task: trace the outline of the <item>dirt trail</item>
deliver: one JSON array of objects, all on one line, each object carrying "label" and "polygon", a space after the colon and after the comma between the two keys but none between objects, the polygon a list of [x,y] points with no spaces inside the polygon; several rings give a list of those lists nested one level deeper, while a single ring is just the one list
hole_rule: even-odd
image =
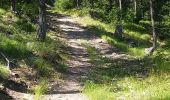
[{"label": "dirt trail", "polygon": [[[52,14],[48,16],[50,19],[50,23],[52,27],[49,29],[55,31],[59,27],[61,31],[61,33],[58,37],[67,43],[69,47],[68,48],[66,51],[68,51],[68,52],[71,57],[72,58],[67,61],[68,71],[68,73],[64,73],[63,76],[64,83],[60,86],[55,86],[56,94],[48,95],[43,96],[44,100],[88,100],[81,92],[83,88],[83,81],[81,80],[85,80],[88,78],[88,74],[90,70],[91,65],[88,53],[87,52],[87,48],[81,43],[85,43],[93,47],[106,57],[121,58],[126,58],[126,54],[114,53],[118,50],[115,47],[111,46],[105,41],[94,35],[89,31],[85,28],[78,24],[78,22],[73,18],[68,16],[56,14]],[[16,96],[17,100],[21,97],[21,98],[25,98],[29,100],[31,100],[34,98],[31,95],[18,93],[17,98]]]},{"label": "dirt trail", "polygon": [[127,58],[127,55],[119,53],[116,52],[118,52],[117,48],[114,47],[109,45],[107,42],[91,33],[91,32],[79,24],[78,23],[75,17],[74,19],[73,17],[56,14],[55,16],[55,14],[51,16],[51,20],[55,25],[57,22],[57,25],[61,31],[61,33],[59,36],[62,40],[66,42],[68,46],[69,46],[67,51],[68,51],[72,58],[73,59],[68,60],[67,63],[68,69],[68,73],[64,75],[63,80],[65,80],[63,85],[55,88],[58,90],[58,91],[66,93],[75,93],[74,96],[76,98],[71,98],[67,100],[85,100],[84,97],[81,96],[80,97],[83,86],[83,81],[81,80],[85,80],[88,78],[88,74],[92,65],[90,62],[90,60],[89,55],[87,51],[87,47],[84,44],[84,43],[93,47],[103,55],[106,57],[113,58]]}]

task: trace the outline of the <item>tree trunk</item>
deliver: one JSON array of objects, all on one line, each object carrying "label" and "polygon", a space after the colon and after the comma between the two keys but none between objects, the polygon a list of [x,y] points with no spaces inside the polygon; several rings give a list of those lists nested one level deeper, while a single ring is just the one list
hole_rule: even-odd
[{"label": "tree trunk", "polygon": [[122,23],[122,0],[119,0],[119,14],[120,12],[119,16],[120,14],[119,19],[120,23]]},{"label": "tree trunk", "polygon": [[82,0],[76,0],[76,7],[79,8],[80,8]]},{"label": "tree trunk", "polygon": [[16,14],[16,0],[10,0],[11,2],[11,11]]},{"label": "tree trunk", "polygon": [[77,1],[77,8],[79,8],[79,0],[75,0]]},{"label": "tree trunk", "polygon": [[122,22],[122,2],[123,1],[119,0],[119,11],[120,9],[118,16],[119,14],[118,18],[119,16],[118,20],[119,18],[118,23],[115,30],[114,36],[119,39],[122,40],[123,39],[123,35]]},{"label": "tree trunk", "polygon": [[144,18],[144,13],[145,15],[144,8],[143,6],[144,6],[143,2],[145,1],[141,0],[142,10],[142,18]]},{"label": "tree trunk", "polygon": [[154,51],[156,48],[156,40],[157,42],[156,37],[155,27],[154,20],[154,13],[153,6],[153,2],[154,1],[150,0],[150,10],[151,20],[152,32],[153,38],[152,43],[153,41],[153,46],[149,48],[146,48],[145,51],[146,56],[147,55],[151,55]]},{"label": "tree trunk", "polygon": [[122,9],[122,2],[123,1],[119,0],[119,6],[120,12]]},{"label": "tree trunk", "polygon": [[150,0],[150,7],[151,21],[152,30],[153,38],[153,49],[157,48],[156,47],[156,37],[155,26],[154,19],[154,15],[153,2],[154,1]]},{"label": "tree trunk", "polygon": [[38,33],[38,37],[40,40],[44,40],[46,37],[46,11],[45,0],[39,0],[39,26]]},{"label": "tree trunk", "polygon": [[138,18],[137,17],[137,2],[138,1],[134,0],[134,19]]}]

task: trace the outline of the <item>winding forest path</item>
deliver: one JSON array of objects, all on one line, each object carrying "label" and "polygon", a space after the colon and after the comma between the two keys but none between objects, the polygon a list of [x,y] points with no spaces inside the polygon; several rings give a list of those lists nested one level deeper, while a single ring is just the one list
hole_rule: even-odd
[{"label": "winding forest path", "polygon": [[87,78],[88,80],[88,75],[90,71],[90,67],[93,65],[90,61],[90,56],[87,51],[87,48],[88,46],[93,47],[103,55],[106,57],[113,58],[111,57],[118,58],[127,58],[127,55],[119,53],[118,52],[117,48],[114,47],[108,44],[107,42],[91,33],[91,32],[84,27],[80,25],[77,19],[69,16],[57,14],[53,14],[50,16],[50,21],[52,25],[48,25],[50,26],[54,26],[52,28],[54,31],[56,27],[55,24],[61,30],[60,35],[58,35],[58,37],[67,43],[68,47],[66,51],[68,52],[71,57],[72,58],[67,61],[68,70],[68,74],[64,74],[63,81],[64,79],[64,83],[61,86],[54,88],[61,93],[72,94],[74,98],[67,97],[69,98],[65,99],[66,97],[67,96],[63,95],[61,100],[88,100],[86,99],[85,98],[81,92],[83,88],[83,83]]},{"label": "winding forest path", "polygon": [[[56,31],[60,28],[60,34],[57,34],[57,38],[58,37],[68,45],[67,51],[71,57],[67,62],[68,69],[68,73],[63,73],[62,77],[64,81],[62,85],[54,87],[53,88],[55,89],[51,95],[45,95],[43,96],[43,100],[89,100],[82,93],[83,86],[83,82],[87,79],[88,79],[88,75],[90,71],[90,67],[93,65],[90,61],[90,56],[87,51],[87,45],[93,47],[103,55],[106,57],[113,58],[127,58],[127,55],[119,53],[115,47],[109,45],[107,42],[91,33],[91,32],[79,24],[78,25],[78,21],[74,18],[69,16],[57,14],[50,14],[49,16],[48,14],[49,24],[49,30]],[[31,100],[33,99],[33,96],[31,96],[27,94],[20,95],[18,94],[16,98],[23,98]]]}]

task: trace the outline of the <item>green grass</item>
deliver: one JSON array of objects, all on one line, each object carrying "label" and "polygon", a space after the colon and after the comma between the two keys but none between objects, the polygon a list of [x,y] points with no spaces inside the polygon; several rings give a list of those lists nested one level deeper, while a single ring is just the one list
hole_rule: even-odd
[{"label": "green grass", "polygon": [[170,99],[170,94],[169,96],[170,90],[168,89],[170,86],[170,60],[166,59],[165,55],[161,54],[159,56],[157,52],[157,56],[141,60],[130,58],[126,60],[122,60],[121,58],[117,59],[112,59],[104,57],[103,56],[103,55],[98,52],[96,52],[95,48],[88,46],[88,44],[84,44],[87,48],[87,50],[90,56],[89,57],[93,65],[89,74],[88,81],[86,81],[85,86],[83,92],[84,93],[88,96],[90,100],[115,100],[119,99],[128,100],[166,100]]},{"label": "green grass", "polygon": [[[14,60],[14,64],[15,62],[18,68],[20,64],[25,67],[31,68],[35,72],[36,82],[37,80],[39,85],[34,90],[35,95],[39,96],[44,93],[45,88],[47,88],[45,84],[49,84],[48,81],[46,82],[41,82],[41,80],[45,80],[49,79],[57,81],[58,78],[59,80],[59,71],[63,71],[63,72],[67,70],[67,66],[65,64],[65,60],[68,60],[67,53],[62,49],[65,48],[65,43],[59,40],[56,36],[57,32],[48,32],[47,35],[46,39],[44,42],[38,41],[37,37],[37,30],[36,32],[37,25],[31,22],[31,20],[26,18],[20,18],[12,14],[10,11],[3,9],[0,8],[0,52],[5,53],[3,54],[11,60],[15,59]],[[4,78],[8,77],[8,72],[5,68],[0,66],[0,76]],[[6,65],[6,62],[3,57],[0,57],[0,61],[2,64],[2,66]],[[8,19],[11,15],[12,17],[12,23],[8,23]],[[7,33],[12,33],[8,37]],[[26,79],[24,75],[21,79]],[[28,81],[32,81],[34,80],[30,80]]]},{"label": "green grass", "polygon": [[0,77],[4,79],[7,79],[9,77],[10,73],[9,69],[7,69],[7,66],[0,65]]},{"label": "green grass", "polygon": [[43,80],[44,81],[40,81],[38,85],[33,89],[34,99],[35,100],[39,100],[43,98],[42,95],[46,92],[48,87],[47,86],[47,82]]},{"label": "green grass", "polygon": [[143,58],[144,54],[144,49],[150,47],[151,45],[150,39],[151,37],[149,30],[149,21],[142,21],[138,24],[130,23],[123,23],[124,35],[129,38],[133,39],[138,45],[134,47],[130,47],[126,41],[121,41],[115,38],[113,35],[115,27],[115,24],[107,24],[98,20],[94,19],[90,17],[87,11],[82,10],[78,10],[72,9],[74,10],[69,10],[63,13],[72,16],[77,19],[80,25],[84,26],[93,34],[95,34],[107,41],[114,46],[115,46],[125,53],[132,56],[125,60],[120,58],[118,59],[111,59],[103,56],[94,48],[83,42],[83,44],[87,49],[92,66],[91,70],[88,77],[88,81],[86,81],[85,86],[83,92],[88,96],[90,100],[170,100],[170,90],[167,88],[170,88],[170,61],[169,56],[170,52],[169,47],[169,41],[158,42],[164,45],[158,49],[154,53],[154,55],[147,58]]},{"label": "green grass", "polygon": [[170,88],[170,76],[157,76],[152,75],[151,77],[146,78],[142,80],[137,80],[136,78],[132,77],[126,77],[121,79],[115,80],[112,81],[114,82],[103,84],[96,84],[92,82],[87,82],[85,86],[84,92],[90,99],[91,100],[115,100],[119,99],[128,100],[166,100],[170,99],[170,94],[169,96],[170,90],[167,88]]}]

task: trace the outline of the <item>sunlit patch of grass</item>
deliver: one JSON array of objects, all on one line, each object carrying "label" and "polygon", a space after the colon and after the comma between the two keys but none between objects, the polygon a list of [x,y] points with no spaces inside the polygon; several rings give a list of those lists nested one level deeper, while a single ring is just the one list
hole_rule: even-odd
[{"label": "sunlit patch of grass", "polygon": [[111,26],[101,22],[101,21],[93,19],[89,16],[82,16],[84,17],[79,17],[76,19],[80,21],[77,21],[82,25],[86,27],[91,26],[98,26],[104,30],[108,32],[113,32],[114,30],[114,26]]},{"label": "sunlit patch of grass", "polygon": [[132,55],[134,55],[138,57],[141,57],[145,55],[145,51],[144,53],[145,48],[139,48],[141,47],[137,48],[131,48],[129,49],[129,53]]},{"label": "sunlit patch of grass", "polygon": [[0,15],[4,14],[6,11],[5,10],[0,8]]},{"label": "sunlit patch of grass", "polygon": [[146,41],[150,40],[150,35],[149,35],[145,33],[146,34],[141,34],[138,32],[134,32],[130,30],[125,30],[126,35],[128,35],[128,36],[137,40]]},{"label": "sunlit patch of grass", "polygon": [[9,77],[10,73],[9,69],[7,69],[7,66],[0,65],[0,77],[4,78],[5,79]]},{"label": "sunlit patch of grass", "polygon": [[82,8],[81,10],[77,9],[69,9],[65,11],[60,10],[56,9],[50,11],[53,13],[57,13],[56,12],[64,14],[66,14],[74,16],[82,16],[89,15],[89,10],[86,8]]},{"label": "sunlit patch of grass", "polygon": [[85,85],[83,93],[85,93],[89,98],[89,100],[114,100],[114,96],[112,92],[110,92],[109,87],[110,89],[109,85],[97,84],[90,82],[86,82]]},{"label": "sunlit patch of grass", "polygon": [[170,88],[170,76],[162,77],[153,75],[145,79],[139,80],[133,77],[128,77],[121,79],[114,80],[113,82],[105,84],[98,84],[91,82],[87,82],[85,85],[84,92],[90,99],[91,100],[115,100],[119,99],[132,100],[165,100],[169,99],[170,95],[169,96],[170,90],[167,88]]},{"label": "sunlit patch of grass", "polygon": [[[143,62],[134,61],[138,64],[135,65],[130,59],[128,62],[128,60],[123,63],[121,59],[110,61],[111,60],[105,58],[105,61],[101,54],[97,52],[96,52],[95,48],[91,47],[86,44],[87,46],[87,51],[89,55],[89,57],[93,65],[92,66],[91,71],[89,75],[89,81],[86,81],[85,86],[83,92],[84,93],[88,96],[90,100],[123,100],[168,100],[170,97],[169,92],[170,94],[170,90],[167,88],[170,88],[170,80],[169,67],[170,63],[169,62],[162,59],[163,57],[167,58],[167,57],[159,55],[158,57],[154,57],[151,61],[152,63],[150,63],[149,59],[145,61],[147,62],[141,61]],[[144,63],[141,66],[140,63]],[[145,70],[149,70],[146,73]],[[140,73],[144,73],[141,76]],[[152,62],[152,60],[154,60],[154,62]]]},{"label": "sunlit patch of grass", "polygon": [[44,80],[40,82],[39,83],[36,87],[35,86],[33,90],[34,98],[36,100],[40,100],[44,97],[41,96],[47,91],[47,82]]},{"label": "sunlit patch of grass", "polygon": [[4,36],[0,35],[1,41],[0,39],[0,44],[1,52],[5,53],[5,55],[6,53],[8,57],[12,57],[13,59],[13,57],[20,58],[25,57],[30,54],[29,50],[27,50],[25,45],[24,44],[13,39],[10,39]]},{"label": "sunlit patch of grass", "polygon": [[80,10],[76,9],[71,9],[66,11],[65,13],[73,16],[81,16],[88,15],[89,12],[88,9],[84,8]]}]

